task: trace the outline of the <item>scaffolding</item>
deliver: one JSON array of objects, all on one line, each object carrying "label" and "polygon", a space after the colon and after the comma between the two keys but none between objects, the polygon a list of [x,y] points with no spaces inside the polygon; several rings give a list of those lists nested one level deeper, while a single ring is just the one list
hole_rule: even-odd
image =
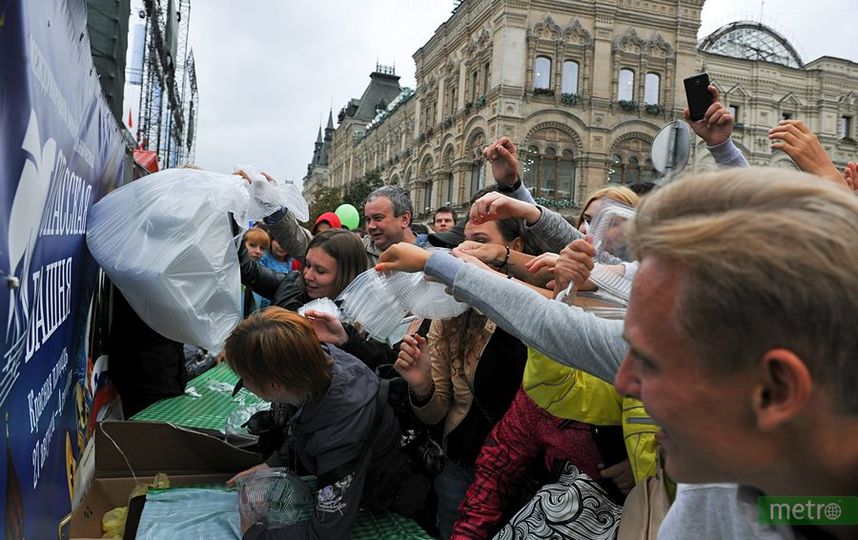
[{"label": "scaffolding", "polygon": [[145,0],[140,16],[145,19],[145,51],[136,137],[138,148],[157,151],[161,168],[173,167],[192,160],[195,152],[195,139],[198,96],[193,54],[188,42],[191,0]]}]

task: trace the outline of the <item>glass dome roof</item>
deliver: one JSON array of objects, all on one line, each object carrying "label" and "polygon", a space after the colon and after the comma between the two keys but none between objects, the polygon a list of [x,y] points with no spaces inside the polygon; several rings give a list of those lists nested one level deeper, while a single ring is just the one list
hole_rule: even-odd
[{"label": "glass dome roof", "polygon": [[703,51],[737,58],[775,63],[799,69],[803,64],[800,57],[792,45],[782,36],[762,23],[747,21],[738,21],[724,26],[709,35],[701,42],[699,49]]}]

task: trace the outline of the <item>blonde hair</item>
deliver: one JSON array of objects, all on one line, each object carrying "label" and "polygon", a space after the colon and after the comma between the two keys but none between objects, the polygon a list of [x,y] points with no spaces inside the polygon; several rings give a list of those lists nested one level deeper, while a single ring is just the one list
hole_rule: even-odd
[{"label": "blonde hair", "polygon": [[753,168],[687,177],[646,197],[640,206],[629,238],[640,261],[652,256],[678,263],[683,272],[672,318],[678,333],[693,348],[710,370],[728,370],[754,365],[768,349],[785,348],[800,356],[817,383],[829,390],[838,409],[858,413],[858,369],[854,368],[858,351],[858,336],[853,323],[858,311],[858,197],[829,181],[793,170]]},{"label": "blonde hair", "polygon": [[595,191],[587,200],[583,206],[580,214],[575,225],[577,229],[583,223],[583,217],[591,203],[596,200],[607,198],[635,208],[640,201],[640,197],[630,189],[624,186],[609,186]]}]

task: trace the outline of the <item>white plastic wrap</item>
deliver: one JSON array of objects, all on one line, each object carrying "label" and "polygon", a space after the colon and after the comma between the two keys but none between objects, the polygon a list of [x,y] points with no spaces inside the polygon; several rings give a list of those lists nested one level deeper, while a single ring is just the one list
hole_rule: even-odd
[{"label": "white plastic wrap", "polygon": [[628,240],[627,232],[635,217],[636,213],[634,208],[612,201],[607,200],[595,217],[589,232],[596,250],[595,265],[590,275],[590,280],[602,290],[613,296],[625,307],[628,303],[632,284],[632,280],[625,275],[625,269],[618,264],[631,261],[632,255]]},{"label": "white plastic wrap", "polygon": [[590,280],[595,284],[603,291],[608,293],[614,297],[622,306],[627,306],[630,298],[632,284],[632,280],[628,279],[623,273],[617,271],[612,267],[596,263],[590,275]]},{"label": "white plastic wrap", "polygon": [[309,209],[307,203],[298,187],[290,183],[271,183],[263,176],[260,168],[252,165],[235,165],[234,171],[242,170],[251,177],[250,194],[250,202],[247,212],[245,224],[249,221],[259,221],[283,207],[288,208],[298,221],[305,222],[309,219]]},{"label": "white plastic wrap", "polygon": [[304,316],[307,310],[312,310],[329,314],[334,316],[337,320],[341,320],[343,316],[341,311],[337,305],[330,299],[326,297],[322,297],[310,301],[297,309],[298,314]]},{"label": "white plastic wrap", "polygon": [[240,177],[190,169],[168,169],[135,181],[112,192],[92,207],[87,221],[87,244],[92,254],[144,322],[159,333],[173,340],[217,351],[240,318],[240,274],[237,253],[227,212],[233,212],[238,223],[245,223],[251,199],[249,187]]},{"label": "white plastic wrap", "polygon": [[592,239],[593,244],[596,250],[596,262],[601,262],[607,264],[616,264],[623,261],[629,262],[633,259],[629,245],[627,231],[634,220],[636,213],[635,209],[614,201],[606,199],[603,206],[594,218],[588,232]]},{"label": "white plastic wrap", "polygon": [[459,302],[445,292],[443,284],[426,281],[422,272],[414,273],[391,272],[383,275],[371,269],[358,276],[339,296],[344,321],[357,324],[372,337],[381,341],[390,341],[391,337],[401,334],[403,325],[407,325],[406,317],[410,314],[420,317],[441,320],[450,319],[464,313],[470,306]]},{"label": "white plastic wrap", "polygon": [[267,528],[279,528],[308,520],[313,512],[314,498],[306,482],[286,468],[273,468],[256,471],[237,480],[239,492],[239,509],[242,519],[248,523],[261,523]]}]

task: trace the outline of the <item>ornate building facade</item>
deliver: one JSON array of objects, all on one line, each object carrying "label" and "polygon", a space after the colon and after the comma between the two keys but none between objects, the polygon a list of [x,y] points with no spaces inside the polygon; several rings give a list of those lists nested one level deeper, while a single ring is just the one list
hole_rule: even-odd
[{"label": "ornate building facade", "polygon": [[[790,44],[775,32],[759,23],[728,25],[697,44],[703,0],[465,0],[415,55],[417,90],[400,88],[394,72],[379,65],[361,99],[352,99],[338,115],[339,125],[321,144],[326,147],[326,164],[317,163],[318,149],[303,181],[308,201],[320,185],[341,186],[374,171],[386,182],[409,188],[418,218],[424,218],[440,205],[465,206],[476,191],[493,181],[490,166],[481,159],[482,148],[498,137],[508,135],[519,149],[525,182],[539,202],[571,216],[591,192],[610,183],[629,184],[655,178],[649,153],[654,136],[668,122],[681,116],[686,104],[682,79],[705,70],[722,92],[722,101],[736,111],[738,125],[733,139],[753,164],[793,166],[785,155],[770,150],[766,132],[785,116],[804,120],[820,137],[838,165],[857,156],[853,119],[857,109],[853,88],[858,88],[858,63],[826,56],[804,65]],[[692,168],[703,169],[715,166],[700,140],[692,149]]]}]

